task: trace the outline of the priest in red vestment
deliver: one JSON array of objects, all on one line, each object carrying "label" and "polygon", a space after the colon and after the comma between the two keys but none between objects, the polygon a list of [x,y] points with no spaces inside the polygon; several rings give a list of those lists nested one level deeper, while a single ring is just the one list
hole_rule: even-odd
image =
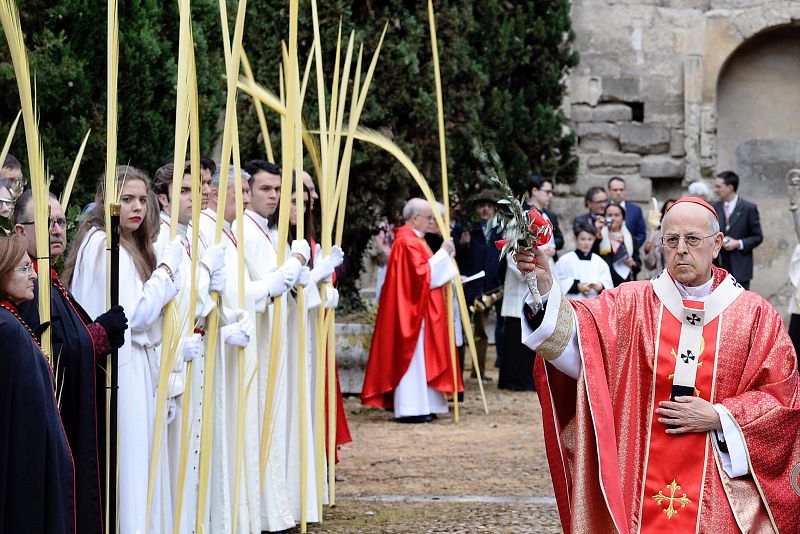
[{"label": "priest in red vestment", "polygon": [[662,227],[667,269],[653,280],[626,283],[589,301],[569,301],[553,281],[544,252],[518,253],[515,258],[521,270],[535,269],[546,309],[534,314],[525,298],[522,341],[543,356],[534,370],[543,413],[546,448],[563,529],[567,532],[715,532],[800,532],[800,386],[795,353],[778,312],[759,295],[743,289],[729,273],[712,266],[723,239],[713,207],[698,198],[683,198],[666,213]]},{"label": "priest in red vestment", "polygon": [[[429,422],[439,413],[445,413],[449,410],[445,393],[453,392],[453,372],[448,344],[447,312],[442,287],[458,274],[451,258],[455,250],[452,240],[446,240],[434,255],[423,238],[430,222],[434,218],[431,206],[424,199],[414,198],[407,202],[403,210],[405,224],[395,230],[395,239],[389,256],[361,398],[363,405],[394,410],[395,417],[401,422]],[[459,382],[458,391],[464,390]]]}]

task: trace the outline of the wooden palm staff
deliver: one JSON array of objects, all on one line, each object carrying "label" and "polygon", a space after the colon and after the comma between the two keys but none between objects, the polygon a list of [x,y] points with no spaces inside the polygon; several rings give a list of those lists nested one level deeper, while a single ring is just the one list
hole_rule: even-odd
[{"label": "wooden palm staff", "polygon": [[[247,2],[243,0],[239,2],[232,42],[228,30],[227,8],[225,0],[220,0],[219,5],[224,53],[226,62],[227,84],[226,106],[220,167],[220,181],[214,241],[218,245],[222,239],[224,215],[229,178],[228,172],[236,124],[236,84],[230,81],[238,73],[242,50],[242,41]],[[198,514],[196,532],[205,532],[204,518],[207,505],[212,449],[213,425],[213,390],[219,330],[219,309],[221,302],[217,292],[211,292],[216,305],[207,318],[209,336],[207,344],[206,363],[206,385],[204,389],[203,412],[202,416],[204,422],[201,432],[201,442],[199,478]],[[237,210],[237,227],[242,228],[242,219],[241,212]],[[243,257],[239,262],[240,281],[243,279]],[[233,515],[233,528],[236,533],[238,512]],[[240,402],[239,411],[244,409]]]},{"label": "wooden palm staff", "polygon": [[[442,188],[442,202],[444,206],[444,226],[443,239],[451,239],[450,226],[449,191],[448,184],[446,141],[443,111],[443,102],[437,38],[432,0],[428,0],[429,26],[430,30],[437,106],[437,120],[439,139]],[[452,297],[452,284],[448,283],[444,289],[444,294],[447,310],[448,337],[453,375],[453,390],[454,418],[455,422],[459,422],[458,377],[459,372],[456,353],[454,323],[454,317]],[[476,373],[480,374],[480,369],[476,367]],[[453,260],[454,265],[458,268],[457,263]]]},{"label": "wooden palm staff", "polygon": [[[190,245],[191,255],[191,267],[189,304],[185,335],[190,336],[194,333],[198,291],[197,276],[199,249],[199,226],[201,201],[200,152],[200,131],[198,101],[198,92],[194,51],[193,47],[188,50],[189,71],[187,81],[189,85],[189,141],[192,206],[192,236]],[[179,453],[179,459],[177,493],[175,497],[176,508],[173,521],[175,534],[181,531],[186,479],[189,460],[192,429],[192,421],[198,416],[193,411],[192,397],[193,393],[193,376],[194,360],[187,363],[186,374],[186,389],[184,393],[184,407],[181,423],[181,447]],[[208,369],[203,367],[204,389],[210,387]],[[181,166],[181,181],[185,170],[185,159]],[[206,422],[201,416],[201,431]],[[197,521],[203,520],[198,513]],[[173,198],[173,203],[177,203],[177,199]],[[178,220],[174,220],[176,227]],[[213,381],[213,368],[211,379]]]},{"label": "wooden palm staff", "polygon": [[[153,498],[158,471],[161,460],[162,446],[166,424],[167,391],[172,370],[182,351],[181,339],[186,332],[185,324],[192,325],[194,321],[182,316],[178,303],[181,298],[179,294],[165,306],[162,334],[162,345],[158,383],[156,395],[156,409],[154,433],[151,453],[147,500],[147,524],[149,529],[152,514]],[[191,32],[190,0],[180,0],[179,8],[180,16],[175,134],[174,145],[174,166],[171,190],[171,209],[170,242],[177,236],[177,223],[179,216],[181,183],[183,179],[189,132],[191,75],[191,64],[190,51],[193,47]]]},{"label": "wooden palm staff", "polygon": [[[107,239],[110,241],[114,232],[112,217],[112,205],[118,199],[116,166],[117,158],[117,89],[118,67],[118,8],[116,0],[109,0],[107,4],[107,94],[105,196],[105,222]],[[119,500],[117,491],[119,463],[117,441],[117,404],[118,394],[116,390],[118,369],[118,353],[112,351],[107,360],[107,367],[106,450],[106,532],[117,532],[119,528],[118,515]],[[113,247],[109,247],[107,262],[107,305],[110,309],[118,290],[112,286],[112,277],[118,278],[118,242],[117,251],[113,252]],[[115,255],[117,271],[114,274],[114,265]]]}]

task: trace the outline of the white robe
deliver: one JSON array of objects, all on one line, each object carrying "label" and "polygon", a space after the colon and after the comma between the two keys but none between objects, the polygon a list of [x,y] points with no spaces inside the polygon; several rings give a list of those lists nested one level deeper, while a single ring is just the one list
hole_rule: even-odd
[{"label": "white robe", "polygon": [[[608,264],[596,254],[592,253],[589,260],[581,260],[574,251],[563,255],[555,265],[555,275],[561,288],[569,290],[576,281],[583,284],[598,283],[602,284],[605,290],[614,288]],[[596,297],[599,293],[592,288],[587,296],[582,293],[565,295],[570,299],[577,300],[587,299]]]},{"label": "white robe", "polygon": [[[302,364],[305,368],[305,431],[306,441],[305,454],[307,463],[306,482],[306,521],[310,523],[319,522],[319,504],[317,491],[313,420],[314,388],[313,376],[315,352],[314,338],[311,334],[314,323],[310,319],[308,306],[316,308],[320,303],[319,293],[315,284],[311,283],[303,289],[306,318],[305,354],[301,357],[298,353],[298,310],[297,301],[289,296],[285,300],[288,311],[287,321],[288,343],[286,352],[288,392],[287,415],[289,423],[286,442],[287,458],[286,484],[290,506],[296,523],[301,521],[301,440],[301,417],[299,371]],[[292,256],[287,245],[286,252],[286,259]]]},{"label": "white robe", "polygon": [[[258,360],[257,338],[244,349],[243,388],[239,387],[239,371],[241,367],[238,348],[225,345],[220,337],[217,349],[217,358],[215,366],[213,448],[210,483],[210,532],[232,533],[238,422],[240,394],[245,406],[243,437],[243,467],[240,473],[238,531],[259,533],[261,528],[259,469],[260,435],[257,382]],[[227,316],[230,310],[240,308],[238,297],[238,267],[237,241],[229,223],[223,221],[222,243],[225,251],[226,285],[222,295],[224,313],[220,316],[220,327],[233,318]],[[252,281],[245,266],[245,310],[255,325],[257,313],[264,313],[269,302],[267,287],[264,282]],[[216,211],[206,208],[200,218],[200,242],[203,250],[213,244],[216,231]]]},{"label": "white robe", "polygon": [[[432,388],[428,387],[425,362],[424,347],[425,321],[423,320],[412,358],[408,368],[394,392],[394,413],[396,418],[449,412],[446,396],[441,392]],[[443,286],[459,274],[446,250],[441,249],[429,259],[431,271],[430,290]],[[420,232],[415,232],[421,237]]]},{"label": "white robe", "polygon": [[[202,431],[202,411],[205,370],[205,354],[201,355],[193,359],[191,377],[185,376],[188,368],[182,361],[182,343],[178,348],[178,354],[170,382],[182,382],[191,388],[189,402],[191,406],[187,405],[185,393],[176,397],[176,411],[175,418],[168,426],[169,469],[174,515],[177,516],[178,487],[180,479],[180,462],[182,422],[183,412],[188,410],[189,437],[188,452],[179,533],[191,533],[195,530],[196,522],[199,481],[199,464],[200,438]],[[198,265],[195,292],[197,299],[194,318],[190,320],[190,309],[192,252],[186,226],[179,224],[176,232],[186,252],[182,257],[180,269],[182,286],[176,299],[177,315],[180,319],[181,337],[186,338],[194,329],[196,324],[202,326],[203,318],[215,307],[209,292],[209,284],[210,280],[208,270]],[[162,261],[165,248],[170,241],[170,217],[162,212],[159,236],[155,245],[157,262]]]},{"label": "white robe", "polygon": [[[288,384],[287,380],[286,349],[282,348],[279,355],[278,366],[275,377],[275,390],[271,413],[272,434],[266,472],[260,488],[261,528],[268,531],[278,531],[293,528],[295,524],[287,496],[286,479],[287,452],[286,447],[288,421],[287,414]],[[257,214],[248,210],[243,221],[245,260],[248,273],[253,281],[263,281],[277,265],[277,255],[266,221]],[[256,314],[255,321],[258,367],[257,377],[253,387],[257,387],[258,401],[257,433],[260,441],[266,406],[272,324],[272,304],[261,313]],[[285,298],[280,330],[283,334],[287,334],[287,307]],[[281,335],[282,347],[287,345],[287,335]],[[235,221],[232,226],[233,234],[237,235]],[[248,462],[247,470],[252,468]]]},{"label": "white robe", "polygon": [[[159,355],[157,348],[161,341],[162,305],[166,295],[175,295],[175,290],[165,270],[158,269],[143,283],[128,252],[121,245],[119,256],[119,302],[124,308],[129,327],[125,332],[125,343],[119,350],[118,445],[119,471],[119,512],[120,534],[145,533],[148,483],[155,414],[157,374]],[[106,233],[100,229],[89,232],[80,246],[70,288],[76,299],[93,318],[106,311]],[[150,532],[171,531],[171,513],[168,478],[162,464],[155,487],[153,513],[150,524]]]}]

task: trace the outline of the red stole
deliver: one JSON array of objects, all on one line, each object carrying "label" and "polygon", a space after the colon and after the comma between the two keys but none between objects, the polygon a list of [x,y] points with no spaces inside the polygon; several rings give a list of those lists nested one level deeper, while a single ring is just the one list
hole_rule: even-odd
[{"label": "red stole", "polygon": [[[664,307],[660,324],[659,340],[655,365],[655,392],[651,409],[651,420],[642,501],[641,532],[662,532],[668,529],[678,532],[695,532],[699,517],[702,489],[709,449],[708,433],[689,433],[678,435],[666,434],[666,425],[659,422],[655,411],[660,401],[670,399],[673,381],[673,376],[678,358],[687,358],[686,354],[680,353],[678,349],[682,323]],[[703,327],[703,341],[699,355],[694,394],[711,402],[714,381],[716,348],[719,325],[718,317]],[[683,301],[684,306],[688,308],[703,309],[703,302]]]}]

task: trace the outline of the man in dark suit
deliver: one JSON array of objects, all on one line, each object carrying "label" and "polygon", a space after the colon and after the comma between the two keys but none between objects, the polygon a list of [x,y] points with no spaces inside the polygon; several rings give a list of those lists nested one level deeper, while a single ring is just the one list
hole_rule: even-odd
[{"label": "man in dark suit", "polygon": [[[495,245],[495,241],[502,238],[500,228],[492,224],[491,219],[495,212],[495,202],[500,198],[497,191],[486,189],[475,195],[471,200],[478,220],[469,228],[456,228],[454,232],[456,254],[456,258],[461,274],[468,276],[484,271],[485,277],[467,283],[464,287],[465,297],[468,307],[483,295],[493,293],[503,286],[506,262],[499,259],[500,252]],[[481,374],[485,381],[491,380],[485,374],[486,355],[488,348],[488,336],[486,330],[488,318],[491,309],[475,310],[473,314],[474,329],[477,357]],[[502,318],[499,311],[503,300],[498,300],[494,306],[497,312],[497,321],[495,331],[495,345],[498,360],[502,360],[502,347],[500,343],[502,328]],[[473,368],[471,376],[476,378],[476,372]]]},{"label": "man in dark suit", "polygon": [[601,230],[604,224],[604,214],[609,202],[605,189],[599,186],[593,186],[588,189],[585,194],[585,206],[589,209],[588,213],[583,214],[574,218],[573,223],[573,232],[576,233],[581,226],[588,226],[596,229],[596,239],[591,252],[599,255],[599,244],[601,240]]},{"label": "man in dark suit", "polygon": [[641,246],[645,243],[647,236],[647,227],[641,209],[638,205],[632,203],[628,205],[625,199],[626,191],[626,182],[622,177],[614,176],[608,182],[608,192],[611,200],[624,208],[625,212],[625,224],[627,228],[636,241],[636,246]]},{"label": "man in dark suit", "polygon": [[[553,225],[553,238],[555,246],[554,252],[562,249],[564,245],[564,238],[559,226],[557,215],[548,208],[553,196],[553,184],[550,178],[534,175],[529,178],[529,188],[527,194],[527,203],[529,207],[535,208],[549,219]],[[557,253],[553,259],[557,261]]]},{"label": "man in dark suit", "polygon": [[724,234],[723,246],[718,259],[720,266],[729,271],[744,288],[748,290],[753,274],[753,249],[761,243],[763,239],[758,210],[756,205],[739,197],[737,192],[739,183],[739,177],[732,171],[721,172],[715,179],[714,190],[719,199],[713,203],[719,219],[721,230]]}]

